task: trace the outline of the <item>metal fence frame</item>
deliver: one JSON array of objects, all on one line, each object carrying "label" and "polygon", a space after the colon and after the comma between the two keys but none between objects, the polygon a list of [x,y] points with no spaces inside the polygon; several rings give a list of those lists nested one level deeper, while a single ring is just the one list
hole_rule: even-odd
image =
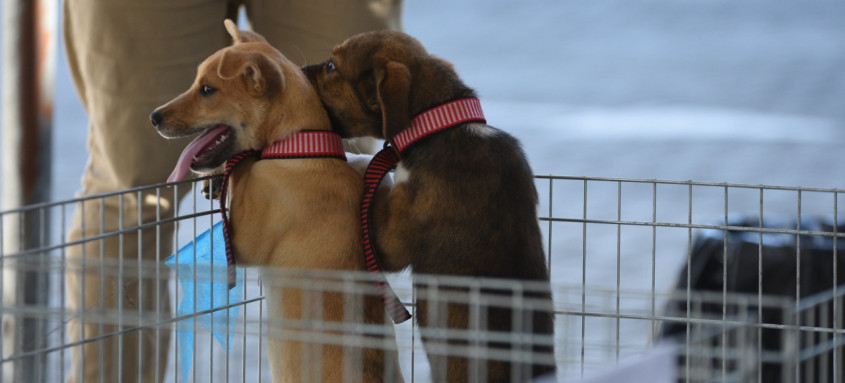
[{"label": "metal fence frame", "polygon": [[[822,215],[836,222],[841,217],[839,200],[845,190],[717,183],[585,177],[536,176],[536,181],[541,197],[540,222],[545,231],[546,250],[551,268],[557,322],[556,351],[557,363],[562,376],[583,376],[661,344],[656,336],[666,323],[681,323],[688,329],[679,342],[684,361],[678,372],[690,381],[746,381],[749,376],[762,382],[760,367],[766,360],[783,364],[783,381],[843,381],[842,366],[834,361],[843,359],[843,289],[834,271],[835,286],[829,291],[807,297],[798,286],[792,297],[769,297],[763,293],[762,281],[756,294],[741,294],[730,291],[700,292],[690,288],[674,292],[667,286],[667,279],[675,280],[677,269],[660,270],[667,255],[663,240],[668,237],[675,249],[668,252],[682,265],[691,263],[693,241],[701,230],[724,232],[726,258],[728,232],[744,232],[755,236],[782,235],[795,237],[796,261],[800,268],[800,250],[810,236],[832,241],[833,271],[837,269],[838,242],[843,235],[834,224],[830,232],[801,226],[804,215]],[[217,205],[199,196],[197,180],[135,189],[65,201],[39,204],[0,212],[0,233],[18,224],[23,215],[51,216],[59,223],[58,238],[53,240],[44,226],[39,248],[0,253],[0,268],[48,273],[56,286],[63,286],[64,272],[69,266],[63,250],[76,243],[67,243],[63,227],[77,203],[101,203],[103,198],[135,198],[155,188],[155,196],[177,196],[188,187],[191,191],[174,217],[163,217],[85,240],[99,240],[174,223],[188,233],[173,238],[176,249],[213,223]],[[0,302],[2,315],[43,320],[46,346],[33,351],[14,351],[0,363],[6,365],[31,357],[51,354],[46,366],[68,366],[67,350],[76,345],[66,342],[66,324],[72,315],[86,315],[91,322],[117,320],[152,327],[127,313],[69,313],[60,287],[51,288],[49,306]],[[245,352],[237,361],[211,346],[211,336],[190,346],[210,360],[225,359],[224,381],[251,381],[246,365],[258,366],[253,372],[265,374],[259,358],[256,364]],[[248,339],[261,347],[266,328],[262,327],[262,290],[254,276],[245,271],[246,282],[252,283],[247,305],[257,305],[258,314],[244,315],[237,333],[244,349]],[[407,339],[398,346],[407,352],[406,381],[426,381],[425,356],[420,350],[417,330],[412,325],[396,331]],[[147,264],[138,260],[122,260],[114,270],[122,276],[133,262],[144,266],[132,268],[131,274],[173,277],[160,263]],[[762,226],[771,214],[770,203],[779,214],[793,214],[799,225],[793,229],[770,229]],[[402,300],[414,307],[408,273],[389,276]],[[729,216],[738,209],[759,217],[760,227],[729,225]],[[770,330],[778,332],[783,347],[775,352],[763,348],[762,333]],[[185,317],[156,318],[155,328],[170,331]],[[786,320],[781,323],[766,323],[762,319],[764,309],[780,310]],[[47,381],[66,378],[64,368],[51,368],[36,378]],[[665,307],[674,300],[687,307],[683,315],[668,314]],[[193,372],[197,382],[220,374],[210,363],[207,372]],[[701,310],[706,301],[721,307],[716,316]],[[645,261],[646,268],[628,272],[629,260]],[[632,288],[628,280],[631,274],[649,274]],[[764,260],[761,244],[758,273],[762,275]],[[178,381],[177,373],[167,374],[166,381]],[[469,285],[483,283],[476,280],[458,280]],[[722,222],[700,214],[708,211]],[[38,263],[26,262],[45,254]],[[175,355],[168,370],[175,371]],[[596,257],[612,262],[594,263]],[[131,329],[105,336],[119,336]],[[595,232],[605,232],[596,240]],[[571,275],[557,273],[561,268]],[[240,370],[241,378],[231,376]]]}]

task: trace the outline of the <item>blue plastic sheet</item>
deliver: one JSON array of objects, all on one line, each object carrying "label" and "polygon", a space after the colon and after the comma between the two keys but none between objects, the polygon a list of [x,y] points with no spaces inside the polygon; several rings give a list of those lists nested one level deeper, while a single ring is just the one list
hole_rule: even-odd
[{"label": "blue plastic sheet", "polygon": [[180,317],[192,316],[177,323],[177,333],[182,381],[187,382],[192,365],[196,323],[206,330],[211,332],[220,345],[227,353],[231,351],[240,305],[235,304],[242,301],[243,279],[242,273],[238,271],[236,286],[231,289],[227,289],[227,264],[222,222],[218,222],[209,230],[201,234],[192,242],[183,247],[165,261],[177,274],[183,293],[176,310]]}]

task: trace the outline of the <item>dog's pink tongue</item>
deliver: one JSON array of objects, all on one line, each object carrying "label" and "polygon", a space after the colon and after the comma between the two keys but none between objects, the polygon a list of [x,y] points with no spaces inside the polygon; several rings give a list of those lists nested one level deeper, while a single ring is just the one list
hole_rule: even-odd
[{"label": "dog's pink tongue", "polygon": [[222,125],[215,128],[209,129],[193,140],[188,144],[181,154],[174,169],[166,182],[173,182],[183,180],[188,173],[194,157],[210,144],[214,142],[218,137],[228,131],[229,127]]}]

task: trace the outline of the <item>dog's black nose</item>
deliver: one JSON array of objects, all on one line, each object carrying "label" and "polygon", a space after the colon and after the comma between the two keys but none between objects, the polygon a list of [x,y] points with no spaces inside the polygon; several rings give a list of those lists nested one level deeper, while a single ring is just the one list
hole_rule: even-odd
[{"label": "dog's black nose", "polygon": [[158,127],[161,123],[163,119],[163,115],[162,114],[159,110],[156,110],[152,112],[150,116],[151,122],[154,127]]}]

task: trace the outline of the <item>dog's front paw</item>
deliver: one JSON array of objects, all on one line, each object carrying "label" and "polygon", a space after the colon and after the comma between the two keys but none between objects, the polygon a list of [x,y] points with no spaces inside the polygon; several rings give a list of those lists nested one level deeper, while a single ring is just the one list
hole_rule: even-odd
[{"label": "dog's front paw", "polygon": [[214,178],[210,180],[204,180],[203,183],[202,193],[206,199],[220,200],[223,183],[222,178]]}]

